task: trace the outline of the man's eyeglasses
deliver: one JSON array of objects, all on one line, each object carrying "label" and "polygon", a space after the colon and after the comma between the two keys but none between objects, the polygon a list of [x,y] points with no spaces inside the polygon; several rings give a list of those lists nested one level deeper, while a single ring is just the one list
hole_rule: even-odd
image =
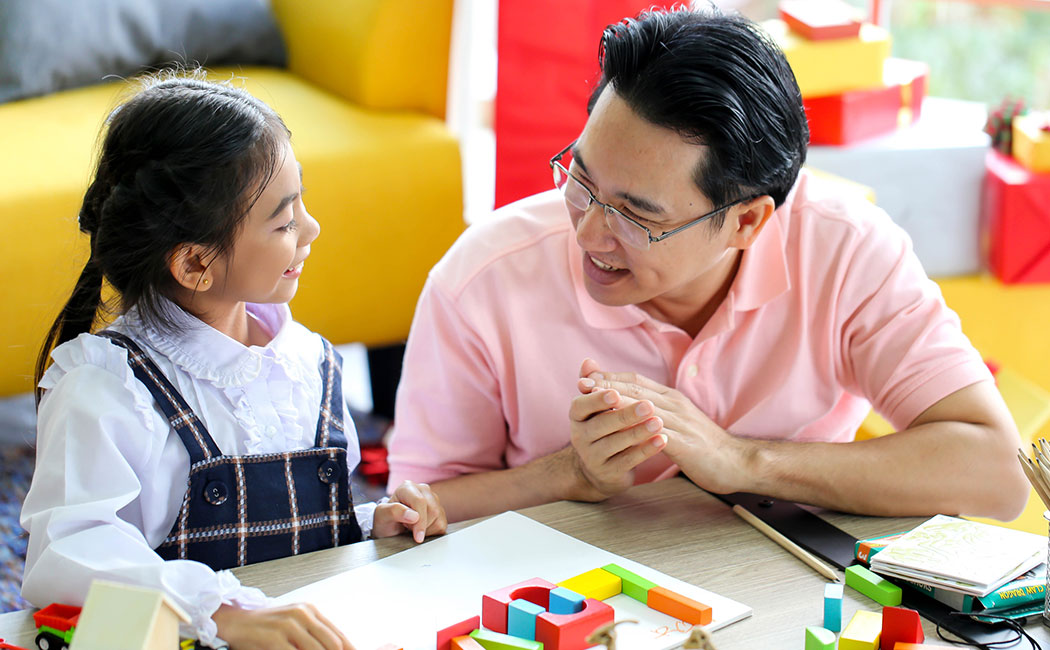
[{"label": "man's eyeglasses", "polygon": [[729,203],[673,229],[654,236],[649,228],[610,205],[603,203],[562,164],[561,160],[575,144],[575,140],[549,160],[549,164],[552,170],[555,187],[563,192],[566,202],[571,206],[581,211],[586,211],[593,204],[600,206],[603,210],[608,227],[621,241],[637,249],[648,250],[652,243],[656,243],[715,216],[733,206],[747,200],[752,197],[745,197]]}]

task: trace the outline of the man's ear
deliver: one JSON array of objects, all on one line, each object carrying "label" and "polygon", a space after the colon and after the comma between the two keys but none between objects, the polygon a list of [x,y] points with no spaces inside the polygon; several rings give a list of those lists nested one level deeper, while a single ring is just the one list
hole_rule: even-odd
[{"label": "man's ear", "polygon": [[212,273],[210,269],[210,258],[206,249],[198,244],[183,243],[176,246],[169,256],[169,270],[178,285],[192,292],[199,292],[208,291],[212,286]]},{"label": "man's ear", "polygon": [[756,240],[759,234],[775,211],[774,199],[768,195],[763,195],[732,207],[727,220],[734,230],[729,239],[729,245],[740,250],[749,248]]}]

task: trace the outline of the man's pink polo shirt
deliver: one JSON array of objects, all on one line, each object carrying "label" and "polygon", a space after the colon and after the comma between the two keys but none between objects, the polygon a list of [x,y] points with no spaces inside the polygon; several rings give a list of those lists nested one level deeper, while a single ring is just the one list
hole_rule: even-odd
[{"label": "man's pink polo shirt", "polygon": [[[406,479],[432,482],[463,474],[515,467],[565,447],[570,439],[568,413],[583,358],[593,357],[604,371],[634,371],[680,391],[718,424],[738,436],[773,440],[849,442],[872,404],[899,430],[949,393],[992,377],[912,251],[910,238],[882,211],[861,198],[836,194],[837,188],[803,173],[791,194],[746,252],[726,299],[695,339],[635,306],[609,307],[593,301],[582,282],[581,254],[560,193],[553,190],[501,208],[490,221],[470,227],[431,272],[420,299],[407,346],[390,449],[391,487]],[[678,469],[661,453],[638,468],[636,479],[643,483],[672,475]]]}]

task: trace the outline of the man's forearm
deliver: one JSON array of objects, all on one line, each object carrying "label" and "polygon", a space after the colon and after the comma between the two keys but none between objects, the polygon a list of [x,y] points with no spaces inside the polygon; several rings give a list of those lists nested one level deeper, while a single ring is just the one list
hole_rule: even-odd
[{"label": "man's forearm", "polygon": [[567,499],[595,501],[605,497],[590,487],[580,473],[573,449],[569,447],[515,468],[465,475],[430,484],[431,489],[436,493],[446,511],[449,523]]}]

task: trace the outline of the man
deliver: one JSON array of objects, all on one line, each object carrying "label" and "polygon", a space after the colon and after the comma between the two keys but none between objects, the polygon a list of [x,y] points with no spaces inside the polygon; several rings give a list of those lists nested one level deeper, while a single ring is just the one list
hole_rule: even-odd
[{"label": "man", "polygon": [[[1019,434],[980,357],[912,253],[910,240],[885,214],[862,199],[839,195],[802,172],[809,132],[798,88],[782,54],[755,25],[739,17],[680,10],[646,14],[606,29],[600,56],[602,72],[582,134],[550,161],[557,189],[505,207],[490,221],[470,228],[432,272],[420,300],[406,354],[391,446],[391,485],[406,479],[430,482],[453,521],[561,499],[599,501],[632,485],[683,473],[701,487],[717,492],[749,491],[848,511],[884,515],[968,514],[1010,519],[1020,514],[1029,491],[1015,457]],[[900,432],[877,440],[854,442],[853,435],[872,403]]]}]

